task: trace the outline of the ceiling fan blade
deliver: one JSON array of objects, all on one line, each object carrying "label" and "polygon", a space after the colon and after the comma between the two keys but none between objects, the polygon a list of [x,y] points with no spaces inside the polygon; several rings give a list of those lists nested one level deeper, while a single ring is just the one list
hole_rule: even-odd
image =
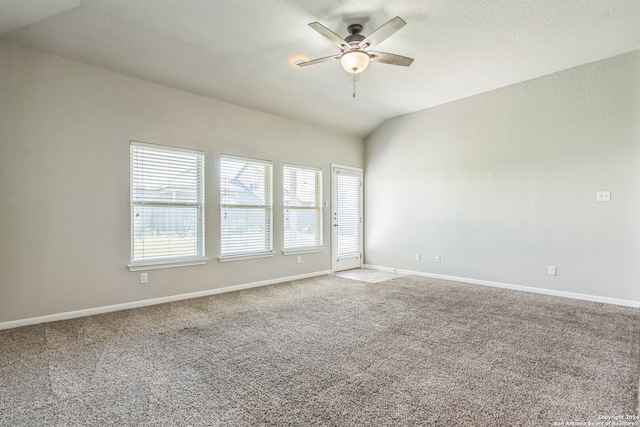
[{"label": "ceiling fan blade", "polygon": [[344,49],[349,49],[350,47],[348,43],[343,39],[335,33],[326,27],[321,24],[317,22],[313,22],[308,25],[315,30],[325,37],[333,43],[337,44],[340,47]]},{"label": "ceiling fan blade", "polygon": [[335,55],[333,56],[325,57],[307,61],[298,63],[296,65],[300,67],[303,67],[329,61],[332,60],[339,59],[341,55]]},{"label": "ceiling fan blade", "polygon": [[363,49],[369,49],[375,46],[385,40],[396,32],[404,26],[406,25],[406,22],[398,16],[395,17],[377,29],[366,38],[360,42],[360,47]]},{"label": "ceiling fan blade", "polygon": [[402,56],[400,55],[381,52],[368,52],[371,61],[377,62],[394,65],[405,66],[410,66],[414,60],[413,58]]}]

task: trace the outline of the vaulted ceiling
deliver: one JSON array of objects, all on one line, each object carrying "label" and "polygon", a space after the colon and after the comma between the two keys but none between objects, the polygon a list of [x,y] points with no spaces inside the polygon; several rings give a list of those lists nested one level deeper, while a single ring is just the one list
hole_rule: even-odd
[{"label": "vaulted ceiling", "polygon": [[[364,137],[388,118],[413,112],[640,48],[640,0],[397,0],[1,0],[0,5],[0,39],[125,74],[240,105],[356,135]],[[362,23],[365,36],[396,15],[402,17],[408,24],[375,49],[412,57],[415,61],[409,68],[373,63],[363,72],[357,85],[357,96],[353,99],[351,82],[337,60],[299,69],[293,62],[301,57],[314,59],[338,53],[338,48],[307,25],[317,20],[344,38],[348,24]]]}]

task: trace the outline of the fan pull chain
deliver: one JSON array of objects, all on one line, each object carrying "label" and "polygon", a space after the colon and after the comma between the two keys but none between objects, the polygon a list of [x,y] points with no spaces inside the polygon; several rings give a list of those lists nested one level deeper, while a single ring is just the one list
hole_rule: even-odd
[{"label": "fan pull chain", "polygon": [[348,74],[349,78],[351,81],[353,86],[352,97],[355,98],[356,96],[356,84],[359,79],[359,74],[355,73],[350,73]]}]

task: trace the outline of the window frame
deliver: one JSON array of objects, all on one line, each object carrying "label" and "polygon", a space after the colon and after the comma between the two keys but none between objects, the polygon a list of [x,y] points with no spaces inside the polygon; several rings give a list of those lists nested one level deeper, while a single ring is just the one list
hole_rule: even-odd
[{"label": "window frame", "polygon": [[[219,171],[220,209],[220,250],[219,261],[224,262],[260,258],[273,257],[275,253],[273,249],[274,243],[273,233],[274,229],[273,224],[273,163],[272,161],[241,156],[225,154],[220,154]],[[265,242],[265,250],[224,252],[225,236],[223,226],[224,214],[225,210],[233,210],[236,209],[259,209],[264,210],[266,219]],[[226,203],[223,199],[225,195],[224,187],[226,183],[223,178],[223,161],[227,159],[234,162],[242,163],[246,166],[251,165],[255,166],[259,165],[265,168],[263,172],[264,186],[264,204],[234,204]]]},{"label": "window frame", "polygon": [[[308,166],[289,163],[284,163],[282,168],[283,186],[282,184],[283,194],[283,255],[292,255],[306,253],[320,252],[324,250],[324,229],[323,206],[323,172],[322,168]],[[287,247],[286,231],[287,227],[286,223],[288,210],[309,211],[316,211],[316,244],[309,246],[295,246]],[[295,170],[314,172],[315,202],[313,206],[304,206],[300,205],[286,204],[286,192],[290,189],[286,188],[288,184],[285,178],[287,168]]]},{"label": "window frame", "polygon": [[[205,180],[205,157],[203,151],[130,140],[130,262],[127,266],[130,271],[135,271],[206,264],[207,260],[205,249],[205,198],[204,194]],[[143,206],[166,208],[184,207],[197,208],[196,255],[159,257],[155,258],[145,258],[136,259],[135,254],[136,243],[135,224],[135,208]],[[196,197],[196,202],[156,200],[134,200],[134,170],[136,166],[134,162],[134,152],[138,148],[157,152],[186,154],[195,156],[194,160],[197,168],[195,185]]]}]

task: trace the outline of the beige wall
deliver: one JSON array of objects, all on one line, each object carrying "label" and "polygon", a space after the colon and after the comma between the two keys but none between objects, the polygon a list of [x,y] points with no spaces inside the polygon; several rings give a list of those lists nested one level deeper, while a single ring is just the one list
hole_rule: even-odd
[{"label": "beige wall", "polygon": [[[363,166],[363,141],[279,117],[247,109],[0,42],[0,322],[136,301],[330,270],[330,214],[325,208],[325,252],[303,255],[301,264],[296,264],[295,256],[282,256],[282,212],[276,208],[282,203],[282,162],[322,167],[324,174],[324,198],[328,200],[330,193],[330,166],[332,162],[359,167]],[[207,265],[149,271],[149,284],[139,284],[139,273],[129,272],[126,266],[130,257],[129,140],[134,140],[204,150],[206,166],[206,254],[211,259]],[[242,155],[274,161],[274,249],[280,251],[273,258],[219,263],[219,197],[217,164],[221,153]]]},{"label": "beige wall", "polygon": [[[387,121],[365,140],[365,263],[374,265],[442,275],[635,301],[640,301],[640,50]],[[611,190],[610,203],[596,203],[596,191]],[[557,276],[547,276],[547,265],[557,266]],[[415,261],[415,253],[422,253],[422,261]],[[436,254],[441,256],[442,263],[435,263]]]}]

